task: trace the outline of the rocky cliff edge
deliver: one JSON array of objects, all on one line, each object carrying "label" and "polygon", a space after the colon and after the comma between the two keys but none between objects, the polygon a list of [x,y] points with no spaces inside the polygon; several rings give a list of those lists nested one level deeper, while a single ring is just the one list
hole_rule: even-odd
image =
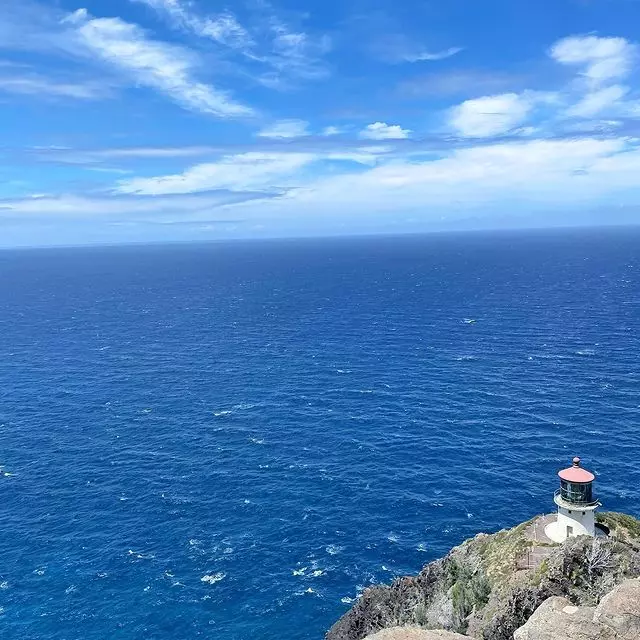
[{"label": "rocky cliff edge", "polygon": [[[327,633],[326,640],[454,640],[467,637],[485,640],[566,640],[584,636],[584,640],[640,640],[640,632],[634,622],[640,620],[640,581],[632,579],[640,577],[640,521],[621,513],[603,513],[598,516],[601,531],[609,534],[594,539],[587,537],[572,538],[560,545],[550,543],[538,532],[545,518],[541,516],[514,528],[489,535],[481,534],[455,548],[445,557],[427,564],[417,576],[397,578],[390,586],[374,586],[364,591],[358,601]],[[583,629],[596,629],[600,635],[579,635]]]}]

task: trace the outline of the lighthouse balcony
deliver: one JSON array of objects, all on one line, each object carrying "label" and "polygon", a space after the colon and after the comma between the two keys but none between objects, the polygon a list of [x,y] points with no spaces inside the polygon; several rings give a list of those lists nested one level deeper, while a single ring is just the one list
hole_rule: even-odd
[{"label": "lighthouse balcony", "polygon": [[583,492],[571,492],[564,489],[557,489],[554,494],[554,502],[560,507],[570,510],[592,510],[596,508],[601,504],[598,500],[594,500],[590,494],[586,494]]}]

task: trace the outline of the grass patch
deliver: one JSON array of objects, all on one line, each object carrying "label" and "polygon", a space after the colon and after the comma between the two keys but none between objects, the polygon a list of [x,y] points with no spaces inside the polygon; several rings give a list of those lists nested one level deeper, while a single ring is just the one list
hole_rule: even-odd
[{"label": "grass patch", "polygon": [[603,512],[596,515],[597,522],[603,524],[609,528],[611,532],[616,534],[617,536],[640,539],[640,520],[626,514],[614,512]]}]

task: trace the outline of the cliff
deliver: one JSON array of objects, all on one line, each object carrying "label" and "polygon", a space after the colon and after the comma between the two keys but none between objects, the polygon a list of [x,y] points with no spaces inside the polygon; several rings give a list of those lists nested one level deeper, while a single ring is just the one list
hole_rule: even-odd
[{"label": "cliff", "polygon": [[[540,533],[545,517],[537,518],[513,528],[489,535],[480,534],[455,548],[445,557],[427,564],[417,576],[397,578],[390,586],[375,586],[365,590],[355,605],[327,633],[326,640],[395,640],[473,637],[479,640],[512,640],[518,630],[517,640],[545,640],[565,637],[551,629],[550,635],[527,631],[526,623],[531,617],[533,625],[543,602],[550,617],[557,621],[570,614],[550,614],[568,607],[584,621],[591,616],[592,626],[596,608],[615,587],[627,580],[640,576],[640,521],[624,514],[604,513],[598,517],[601,528],[609,534],[595,539],[587,537],[572,538],[560,545],[551,543]],[[596,640],[626,640],[626,636],[603,635],[592,637]]]}]

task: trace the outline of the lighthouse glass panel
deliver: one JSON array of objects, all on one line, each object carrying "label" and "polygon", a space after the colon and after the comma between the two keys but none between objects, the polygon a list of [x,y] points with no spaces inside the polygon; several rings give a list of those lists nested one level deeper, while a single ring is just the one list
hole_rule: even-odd
[{"label": "lighthouse glass panel", "polygon": [[563,480],[561,482],[561,498],[566,501],[577,504],[588,504],[593,502],[592,485],[591,483],[570,483]]}]

